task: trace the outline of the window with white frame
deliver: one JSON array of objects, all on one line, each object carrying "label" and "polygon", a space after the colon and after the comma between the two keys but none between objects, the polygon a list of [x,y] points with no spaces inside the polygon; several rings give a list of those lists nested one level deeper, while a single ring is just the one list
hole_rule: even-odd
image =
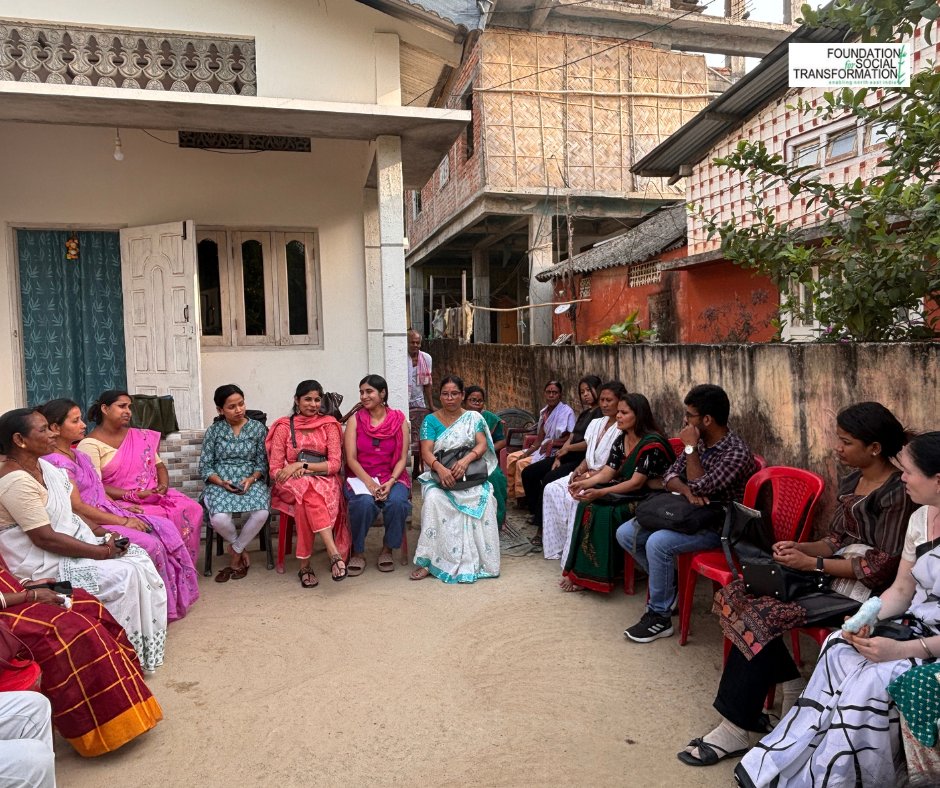
[{"label": "window with white frame", "polygon": [[895,137],[898,130],[897,123],[893,121],[885,121],[885,122],[869,124],[866,130],[866,140],[865,147],[868,148],[883,145],[887,139]]},{"label": "window with white frame", "polygon": [[416,190],[411,192],[412,206],[412,216],[416,217],[420,215],[423,208],[422,203],[421,190]]},{"label": "window with white frame", "polygon": [[319,320],[320,302],[319,272],[316,250],[316,232],[301,231],[200,230],[197,234],[197,244],[202,332],[202,344],[207,347],[321,345]]},{"label": "window with white frame", "polygon": [[790,162],[793,166],[800,167],[812,167],[818,165],[819,161],[819,155],[820,141],[817,139],[813,139],[791,146]]},{"label": "window with white frame", "polygon": [[[792,309],[784,315],[785,319],[783,333],[783,339],[790,341],[807,341],[815,339],[819,336],[821,328],[820,324],[815,318],[815,313],[811,287],[801,282],[791,282],[789,287],[791,298]],[[814,267],[813,272],[814,279],[818,278],[818,270]]]},{"label": "window with white frame", "polygon": [[830,134],[828,137],[826,149],[826,156],[827,162],[849,158],[858,154],[858,129],[854,125],[849,128]]},{"label": "window with white frame", "polygon": [[445,155],[440,164],[439,171],[439,188],[443,188],[449,180],[450,173],[449,162],[449,155]]}]

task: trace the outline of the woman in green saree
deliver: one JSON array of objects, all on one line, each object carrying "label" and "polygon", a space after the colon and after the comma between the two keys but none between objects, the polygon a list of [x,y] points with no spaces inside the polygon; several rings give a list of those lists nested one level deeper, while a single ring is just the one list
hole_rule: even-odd
[{"label": "woman in green saree", "polygon": [[607,465],[598,474],[570,486],[570,493],[580,501],[566,555],[563,561],[563,575],[560,585],[564,591],[578,591],[584,588],[607,593],[613,589],[615,579],[622,562],[622,553],[615,536],[618,526],[633,516],[637,504],[651,491],[649,481],[660,479],[676,458],[673,450],[657,424],[646,397],[636,393],[627,393],[620,398],[616,419],[622,434],[613,445]]},{"label": "woman in green saree", "polygon": [[[466,388],[464,404],[467,410],[479,412],[484,419],[491,435],[495,453],[498,457],[502,448],[506,446],[506,437],[503,423],[498,415],[485,409],[486,392],[481,386],[471,385]],[[500,531],[506,519],[506,508],[508,493],[507,479],[498,465],[488,479],[493,487],[493,491],[497,504],[497,520]]]}]

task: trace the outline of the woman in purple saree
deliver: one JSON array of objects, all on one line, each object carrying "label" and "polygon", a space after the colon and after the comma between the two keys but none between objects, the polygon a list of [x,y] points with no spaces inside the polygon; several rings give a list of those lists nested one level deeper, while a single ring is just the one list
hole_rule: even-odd
[{"label": "woman in purple saree", "polygon": [[180,492],[170,488],[168,472],[158,454],[160,434],[154,431],[130,427],[131,401],[129,394],[123,391],[110,390],[103,393],[88,411],[88,417],[97,424],[90,435],[78,443],[77,449],[85,453],[100,476],[108,496],[113,500],[126,502],[140,507],[143,514],[167,518],[175,524],[195,566],[199,549],[203,511],[201,505]]},{"label": "woman in purple saree", "polygon": [[81,503],[73,502],[74,510],[87,521],[123,535],[146,550],[166,585],[169,622],[183,617],[199,596],[198,577],[193,561],[179,531],[171,520],[160,516],[144,514],[141,506],[127,503],[122,505],[109,498],[94,466],[86,454],[74,450],[70,447],[85,436],[85,427],[79,406],[71,400],[57,399],[46,403],[40,410],[49,423],[49,427],[56,439],[56,451],[44,457],[50,463],[65,470],[78,492]]}]

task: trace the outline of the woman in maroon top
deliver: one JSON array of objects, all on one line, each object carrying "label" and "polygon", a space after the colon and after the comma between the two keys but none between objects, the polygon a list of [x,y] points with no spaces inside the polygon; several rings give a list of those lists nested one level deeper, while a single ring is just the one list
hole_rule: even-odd
[{"label": "woman in maroon top", "polygon": [[410,439],[410,429],[404,413],[387,407],[388,389],[385,379],[378,375],[367,375],[359,384],[361,409],[347,422],[344,440],[348,478],[344,490],[348,505],[348,517],[353,544],[348,569],[349,576],[361,575],[366,566],[365,537],[381,510],[385,529],[384,543],[377,562],[377,568],[384,572],[394,571],[393,550],[401,546],[406,520],[411,510],[410,494],[411,478],[406,468]]}]

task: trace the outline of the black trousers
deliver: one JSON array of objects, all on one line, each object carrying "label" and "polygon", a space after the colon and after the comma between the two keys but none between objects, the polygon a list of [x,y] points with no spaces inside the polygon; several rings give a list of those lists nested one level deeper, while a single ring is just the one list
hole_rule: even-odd
[{"label": "black trousers", "polygon": [[561,460],[558,468],[552,471],[553,458],[548,458],[532,463],[522,471],[521,476],[526,500],[530,511],[533,515],[535,524],[541,528],[542,524],[542,499],[544,487],[552,481],[567,476],[579,465],[584,456],[582,453],[574,455],[567,455]]},{"label": "black trousers", "polygon": [[765,728],[761,721],[763,703],[771,687],[779,683],[795,679],[801,675],[782,638],[778,637],[769,643],[749,661],[737,647],[732,647],[721,677],[718,691],[714,704],[715,709],[724,717],[737,726],[749,731],[764,732]]}]

